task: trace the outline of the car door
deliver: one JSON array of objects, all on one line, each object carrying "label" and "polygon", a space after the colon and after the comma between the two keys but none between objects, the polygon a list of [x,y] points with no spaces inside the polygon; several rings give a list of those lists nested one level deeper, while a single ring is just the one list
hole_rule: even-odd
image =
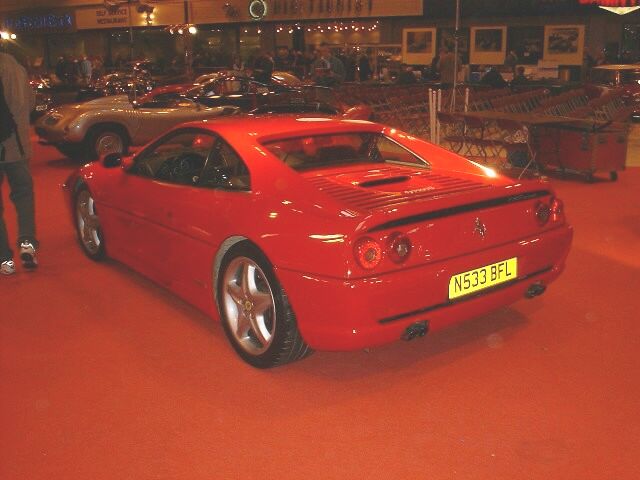
[{"label": "car door", "polygon": [[[200,129],[186,128],[173,131],[152,144],[135,157],[133,166],[118,179],[106,195],[105,202],[114,210],[114,221],[118,223],[121,235],[126,235],[126,239],[120,238],[118,249],[124,262],[163,285],[170,287],[174,280],[174,262],[171,256],[177,242],[176,236],[191,235],[206,243],[210,241],[205,225],[211,209],[208,203],[199,201],[196,186],[215,139],[212,134]],[[185,232],[176,232],[178,223],[184,227]],[[174,216],[184,215],[178,222]]]},{"label": "car door", "polygon": [[169,267],[172,275],[171,289],[193,304],[206,311],[210,309],[213,296],[212,272],[215,256],[221,243],[230,236],[239,234],[237,212],[252,212],[251,182],[248,168],[234,149],[222,137],[216,137],[213,146],[201,174],[193,188],[183,190],[182,194],[171,205],[172,212],[171,219],[172,231],[176,233],[171,238]]}]

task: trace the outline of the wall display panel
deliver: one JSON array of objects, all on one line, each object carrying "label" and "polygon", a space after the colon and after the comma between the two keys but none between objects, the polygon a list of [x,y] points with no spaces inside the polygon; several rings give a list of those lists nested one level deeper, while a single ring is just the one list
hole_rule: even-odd
[{"label": "wall display panel", "polygon": [[543,57],[545,62],[553,62],[562,65],[582,65],[583,61],[584,41],[584,35],[585,29],[584,25],[546,25],[544,32],[544,50]]},{"label": "wall display panel", "polygon": [[518,58],[518,64],[524,64],[535,65],[542,58],[544,38],[544,26],[523,26],[521,27],[510,27],[508,33],[507,47],[509,51],[514,51]]},{"label": "wall display panel", "polygon": [[470,59],[470,64],[483,64],[496,65],[505,63],[506,49],[507,26],[484,26],[482,27],[471,27],[471,36]]},{"label": "wall display panel", "polygon": [[402,52],[403,62],[410,65],[427,65],[431,63],[436,51],[436,28],[407,28],[403,30],[403,48]]}]

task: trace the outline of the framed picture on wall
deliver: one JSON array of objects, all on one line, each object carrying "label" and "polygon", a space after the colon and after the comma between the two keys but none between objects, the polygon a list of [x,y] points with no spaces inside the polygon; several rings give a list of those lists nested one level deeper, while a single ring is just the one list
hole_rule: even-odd
[{"label": "framed picture on wall", "polygon": [[584,25],[545,25],[543,60],[556,63],[563,65],[581,65],[583,61],[584,39]]},{"label": "framed picture on wall", "polygon": [[403,62],[410,65],[429,65],[435,55],[436,41],[436,28],[407,28],[403,30],[403,37],[402,52]]},{"label": "framed picture on wall", "polygon": [[484,64],[495,65],[504,63],[506,54],[506,40],[507,26],[485,26],[481,27],[471,27],[471,37],[470,64]]},{"label": "framed picture on wall", "polygon": [[536,65],[542,57],[544,38],[544,26],[518,26],[516,27],[510,27],[508,31],[507,47],[507,51],[514,51],[518,58],[517,64],[523,64]]}]

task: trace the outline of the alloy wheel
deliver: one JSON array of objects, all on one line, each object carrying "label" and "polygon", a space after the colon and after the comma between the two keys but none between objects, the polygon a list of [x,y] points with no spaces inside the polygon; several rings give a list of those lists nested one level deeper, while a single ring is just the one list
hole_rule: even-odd
[{"label": "alloy wheel", "polygon": [[252,355],[259,355],[265,352],[273,342],[276,326],[276,313],[273,292],[265,274],[258,264],[252,259],[240,256],[233,259],[224,272],[222,290],[223,297],[221,301],[229,325],[229,329],[235,341],[243,350]]}]

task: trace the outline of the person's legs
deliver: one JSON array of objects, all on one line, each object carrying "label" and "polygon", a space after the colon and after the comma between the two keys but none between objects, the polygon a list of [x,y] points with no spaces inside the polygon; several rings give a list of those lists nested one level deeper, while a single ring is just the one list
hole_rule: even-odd
[{"label": "person's legs", "polygon": [[36,238],[35,215],[35,208],[32,178],[28,166],[26,162],[14,162],[3,165],[11,189],[10,198],[14,204],[16,209],[18,222],[18,238],[17,243],[19,247],[22,242],[30,242],[36,249],[38,246],[38,242]]},{"label": "person's legs", "polygon": [[15,273],[15,265],[13,261],[13,252],[12,252],[9,244],[7,231],[3,216],[3,210],[2,187],[4,172],[2,165],[0,165],[0,275],[7,276]]},{"label": "person's legs", "polygon": [[0,165],[0,263],[6,261],[11,260],[13,256],[13,253],[10,247],[8,238],[8,234],[3,216],[3,209],[2,186],[4,174],[4,169],[2,165]]}]

